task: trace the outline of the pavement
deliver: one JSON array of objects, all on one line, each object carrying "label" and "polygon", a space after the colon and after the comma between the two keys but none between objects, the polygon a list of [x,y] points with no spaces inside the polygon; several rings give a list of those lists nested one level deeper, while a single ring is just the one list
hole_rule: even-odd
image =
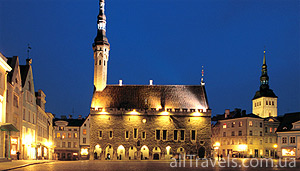
[{"label": "pavement", "polygon": [[55,162],[55,160],[13,160],[10,162],[1,162],[0,165],[0,171],[3,171],[16,169],[21,168],[32,165],[42,164],[46,163]]}]

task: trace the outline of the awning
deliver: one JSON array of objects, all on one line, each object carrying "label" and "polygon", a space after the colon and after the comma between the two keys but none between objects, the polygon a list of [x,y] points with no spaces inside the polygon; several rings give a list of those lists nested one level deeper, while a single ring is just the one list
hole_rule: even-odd
[{"label": "awning", "polygon": [[0,130],[3,131],[10,131],[19,132],[19,131],[13,124],[7,123],[3,123],[5,124],[0,125]]}]

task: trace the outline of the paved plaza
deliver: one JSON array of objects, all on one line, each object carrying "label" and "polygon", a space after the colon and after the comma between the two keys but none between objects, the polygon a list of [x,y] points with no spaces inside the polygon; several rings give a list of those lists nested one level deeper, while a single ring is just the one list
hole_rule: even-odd
[{"label": "paved plaza", "polygon": [[[250,159],[231,159],[221,162],[214,160],[207,160],[191,161],[179,162],[176,163],[171,161],[98,161],[47,161],[44,163],[42,163],[35,161],[36,165],[32,161],[30,165],[25,166],[24,164],[20,167],[16,166],[14,169],[13,167],[5,168],[6,163],[0,163],[1,170],[30,171],[39,171],[43,170],[56,171],[65,171],[69,170],[73,171],[80,170],[102,170],[106,171],[113,170],[131,170],[135,171],[142,170],[203,170],[248,170],[259,169],[263,169],[264,171],[271,170],[300,170],[300,161],[289,160],[285,161],[273,160],[273,167],[271,167],[272,163],[270,159],[269,161],[263,160],[255,159],[251,161]],[[15,164],[21,164],[16,162],[15,162]],[[248,167],[252,165],[255,167]],[[12,164],[14,162],[9,162]]]}]

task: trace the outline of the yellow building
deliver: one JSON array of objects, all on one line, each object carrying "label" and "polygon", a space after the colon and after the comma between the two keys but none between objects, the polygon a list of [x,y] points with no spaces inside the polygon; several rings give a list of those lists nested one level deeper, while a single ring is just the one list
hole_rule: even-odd
[{"label": "yellow building", "polygon": [[252,100],[252,113],[257,115],[263,118],[272,117],[277,117],[277,97],[273,91],[269,87],[269,77],[267,73],[266,54],[265,55],[266,52],[264,50],[264,55],[262,69],[262,73],[260,79],[260,90],[256,92],[256,93],[253,99]]}]

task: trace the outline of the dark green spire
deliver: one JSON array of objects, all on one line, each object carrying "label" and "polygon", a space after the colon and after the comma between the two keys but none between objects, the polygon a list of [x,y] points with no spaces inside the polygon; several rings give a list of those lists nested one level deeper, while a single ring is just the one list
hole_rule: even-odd
[{"label": "dark green spire", "polygon": [[269,77],[267,73],[266,57],[266,52],[264,49],[264,55],[262,69],[262,73],[260,79],[260,89],[269,89]]}]

